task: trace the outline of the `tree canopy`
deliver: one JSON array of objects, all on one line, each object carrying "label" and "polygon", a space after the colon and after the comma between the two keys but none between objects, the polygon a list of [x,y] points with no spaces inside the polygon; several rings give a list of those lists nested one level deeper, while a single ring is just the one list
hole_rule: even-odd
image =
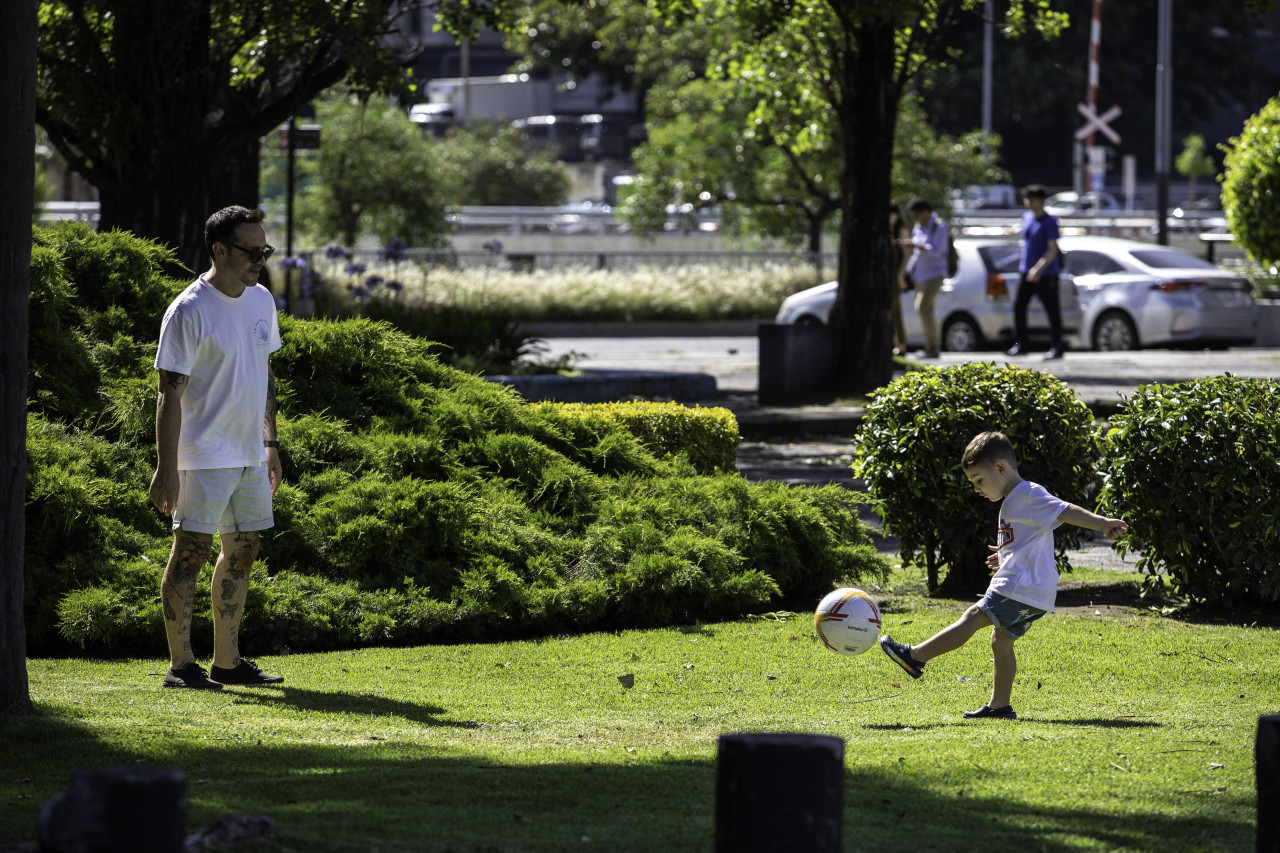
[{"label": "tree canopy", "polygon": [[209,213],[228,204],[257,204],[258,141],[321,91],[343,80],[362,92],[397,89],[405,81],[398,64],[414,47],[399,37],[395,22],[399,5],[390,0],[352,0],[337,4],[322,0],[228,0],[215,4],[194,0],[139,3],[129,0],[45,0],[39,4],[37,120],[67,163],[99,189],[102,229],[120,227],[175,247],[188,265],[203,263],[201,229]]}]

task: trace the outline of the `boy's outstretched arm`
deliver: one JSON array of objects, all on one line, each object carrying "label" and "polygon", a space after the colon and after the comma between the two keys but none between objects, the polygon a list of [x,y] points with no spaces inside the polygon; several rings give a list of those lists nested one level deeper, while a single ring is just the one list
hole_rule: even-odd
[{"label": "boy's outstretched arm", "polygon": [[1118,518],[1106,518],[1072,504],[1062,511],[1059,516],[1060,521],[1089,529],[1101,531],[1107,538],[1115,539],[1129,530],[1126,522]]}]

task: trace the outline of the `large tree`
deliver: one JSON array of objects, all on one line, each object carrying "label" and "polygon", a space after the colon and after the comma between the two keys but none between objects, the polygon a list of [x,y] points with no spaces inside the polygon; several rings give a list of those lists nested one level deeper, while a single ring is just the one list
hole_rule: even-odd
[{"label": "large tree", "polygon": [[0,29],[0,127],[5,129],[0,135],[0,709],[30,707],[29,689],[25,664],[26,648],[23,607],[26,474],[26,417],[28,313],[35,164],[35,69],[36,19],[34,5],[26,0],[4,0],[0,5],[4,25]]},{"label": "large tree", "polygon": [[201,230],[208,213],[228,204],[257,204],[259,140],[318,93],[344,79],[364,92],[396,87],[402,80],[398,53],[413,49],[395,31],[395,0],[221,0],[45,0],[39,4],[38,98],[37,119],[67,163],[99,189],[102,229],[120,227],[176,247],[183,261],[194,266],[203,262]]},{"label": "large tree", "polygon": [[[943,36],[956,22],[982,5],[976,0],[863,0],[857,4],[828,0],[797,3],[792,0],[660,0],[668,15],[688,20],[712,8],[734,16],[745,25],[747,36],[733,48],[727,79],[772,83],[772,100],[757,113],[769,117],[772,132],[788,145],[803,145],[808,135],[816,146],[822,141],[812,116],[819,108],[830,111],[828,147],[843,154],[838,176],[840,219],[837,299],[831,320],[838,337],[837,391],[864,392],[883,386],[891,378],[890,247],[886,210],[891,198],[895,135],[900,104],[908,85],[944,57]],[[1048,33],[1062,26],[1065,21],[1049,9],[1049,0],[1013,0],[1004,14],[1003,28],[1016,32],[1032,25]]]},{"label": "large tree", "polygon": [[[806,218],[812,232],[839,210],[839,295],[832,321],[840,336],[839,390],[857,392],[882,386],[891,376],[889,245],[886,210],[891,198],[895,135],[900,104],[907,87],[947,57],[944,35],[962,19],[977,16],[981,0],[808,0],[639,0],[592,4],[588,14],[579,5],[539,0],[522,20],[521,46],[539,63],[554,66],[558,52],[576,46],[601,67],[626,59],[615,22],[624,22],[642,46],[631,63],[621,63],[640,79],[658,81],[664,68],[673,75],[662,84],[676,88],[669,116],[660,116],[655,141],[674,160],[685,154],[694,167],[680,170],[682,190],[715,200],[731,170],[741,168],[732,184],[734,203],[749,201]],[[1059,29],[1066,21],[1049,10],[1049,0],[1013,0],[1003,5],[1001,28],[1014,34],[1032,26],[1046,33]],[[731,91],[709,115],[715,97],[678,79],[681,73],[724,82]],[[642,5],[662,15],[662,25],[639,26],[631,7]],[[721,163],[709,163],[716,145]],[[663,108],[664,99],[653,98],[651,104]],[[669,121],[676,132],[660,126]]]}]

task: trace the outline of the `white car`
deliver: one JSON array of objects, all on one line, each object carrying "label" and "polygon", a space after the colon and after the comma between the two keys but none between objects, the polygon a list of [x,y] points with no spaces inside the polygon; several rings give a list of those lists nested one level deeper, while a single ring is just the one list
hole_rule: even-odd
[{"label": "white car", "polygon": [[1158,244],[1100,236],[1066,236],[1057,241],[1065,256],[1065,280],[1073,280],[1083,314],[1078,345],[1102,351],[1133,350],[1141,347],[1189,345],[1215,347],[1251,344],[1257,336],[1258,312],[1250,279],[1224,271],[1199,257]]},{"label": "white car", "polygon": [[[1013,304],[1019,281],[1020,244],[1004,238],[959,238],[954,241],[960,263],[957,275],[944,281],[935,301],[934,312],[940,332],[941,350],[955,352],[969,352],[992,348],[1005,348],[1012,342],[1014,329]],[[829,282],[792,295],[784,299],[775,321],[781,324],[827,323],[836,296],[837,282]],[[1070,278],[1063,276],[1060,280],[1060,302],[1065,337],[1071,339],[1080,327],[1081,313]],[[914,307],[914,290],[902,294],[902,311],[908,346],[921,349],[925,342],[919,317]],[[1041,302],[1033,298],[1028,310],[1028,324],[1033,341],[1049,341],[1049,324]]]},{"label": "white car", "polygon": [[1050,196],[1045,200],[1045,211],[1054,216],[1091,215],[1113,213],[1120,210],[1121,206],[1117,199],[1109,193],[1095,191],[1082,194],[1067,190]]}]

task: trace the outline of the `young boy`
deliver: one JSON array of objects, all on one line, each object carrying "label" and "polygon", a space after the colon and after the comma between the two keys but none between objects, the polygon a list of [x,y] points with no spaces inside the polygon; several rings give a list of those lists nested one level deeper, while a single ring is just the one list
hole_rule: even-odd
[{"label": "young boy", "polygon": [[1014,642],[1026,632],[1032,623],[1054,608],[1058,576],[1055,566],[1053,530],[1063,522],[1102,532],[1112,540],[1128,531],[1128,524],[1119,518],[1105,518],[1050,495],[1042,486],[1023,479],[1018,473],[1014,450],[1008,438],[1000,432],[984,432],[969,442],[960,462],[975,491],[992,502],[1004,500],[1000,510],[997,541],[986,563],[995,573],[985,596],[948,627],[916,646],[896,642],[886,633],[880,640],[881,648],[913,678],[921,678],[926,661],[961,647],[980,629],[993,625],[991,644],[994,660],[993,686],[990,701],[977,710],[963,713],[965,718],[1017,718],[1010,702],[1016,667]]}]

